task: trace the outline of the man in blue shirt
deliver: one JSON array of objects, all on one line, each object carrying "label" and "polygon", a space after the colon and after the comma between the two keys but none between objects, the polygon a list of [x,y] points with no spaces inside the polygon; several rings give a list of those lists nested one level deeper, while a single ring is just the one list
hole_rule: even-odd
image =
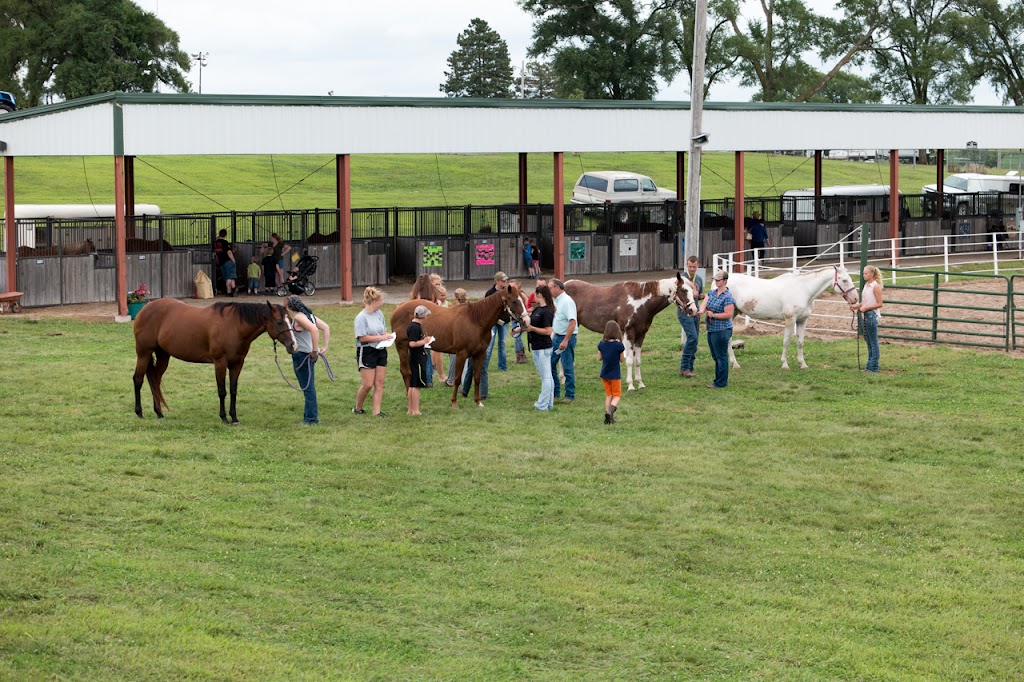
[{"label": "man in blue shirt", "polygon": [[573,403],[575,396],[574,355],[578,330],[577,308],[575,302],[564,290],[563,281],[553,278],[548,284],[554,298],[555,312],[552,328],[553,334],[552,342],[554,348],[551,360],[551,368],[554,381],[554,397],[559,399],[561,386],[558,374],[558,363],[561,362],[565,380],[565,396],[562,402]]},{"label": "man in blue shirt", "polygon": [[[678,319],[685,337],[680,366],[680,375],[687,378],[694,377],[694,367],[695,355],[698,347],[699,325],[699,316],[689,316],[677,306],[676,310]],[[697,305],[704,297],[703,293],[704,281],[697,273],[699,266],[699,259],[695,256],[690,256],[687,261],[685,277],[693,283]]]},{"label": "man in blue shirt", "polygon": [[750,232],[751,238],[751,248],[756,251],[759,259],[764,260],[765,254],[765,248],[768,244],[768,237],[767,228],[765,222],[758,211],[754,211],[751,218],[748,219],[746,229]]}]

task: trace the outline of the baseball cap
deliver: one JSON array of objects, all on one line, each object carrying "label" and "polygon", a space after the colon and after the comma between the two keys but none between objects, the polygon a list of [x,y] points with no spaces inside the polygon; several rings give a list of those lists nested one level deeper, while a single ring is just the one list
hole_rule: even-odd
[{"label": "baseball cap", "polygon": [[414,313],[414,317],[421,319],[431,314],[430,310],[424,305],[420,305],[415,308]]},{"label": "baseball cap", "polygon": [[495,281],[508,281],[509,277],[502,271],[498,271],[494,277]]}]

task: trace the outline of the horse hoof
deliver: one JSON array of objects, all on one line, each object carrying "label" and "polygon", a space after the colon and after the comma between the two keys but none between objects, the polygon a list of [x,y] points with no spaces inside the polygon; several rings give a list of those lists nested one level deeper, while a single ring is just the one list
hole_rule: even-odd
[{"label": "horse hoof", "polygon": [[478,402],[477,405],[478,407],[482,408],[484,407],[484,403],[481,401],[482,402]]},{"label": "horse hoof", "polygon": [[646,387],[643,383],[639,383],[637,386],[638,389],[645,389]]},{"label": "horse hoof", "polygon": [[627,389],[629,391],[634,391],[635,389],[634,385],[630,384]]}]

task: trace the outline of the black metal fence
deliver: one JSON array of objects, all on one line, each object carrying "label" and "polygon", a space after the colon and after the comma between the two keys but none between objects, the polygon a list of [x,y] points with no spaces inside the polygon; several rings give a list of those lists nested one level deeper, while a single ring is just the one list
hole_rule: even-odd
[{"label": "black metal fence", "polygon": [[[487,279],[500,269],[512,276],[526,276],[521,247],[526,237],[540,246],[542,268],[553,270],[554,217],[552,204],[503,204],[480,206],[403,207],[352,209],[353,283],[360,286],[387,282],[390,277],[412,277],[425,272],[438,272],[447,279]],[[178,215],[128,216],[128,257],[137,270],[146,259],[144,274],[156,283],[156,295],[189,295],[195,270],[206,268],[213,279],[212,244],[222,229],[234,245],[240,275],[274,233],[303,253],[315,253],[321,259],[315,280],[317,287],[340,286],[338,215],[336,208],[291,211],[217,212]],[[640,204],[564,205],[567,272],[574,275],[614,272],[635,272],[682,267],[684,201]],[[744,217],[758,213],[766,221],[772,245],[809,247],[830,243],[863,222],[882,227],[889,219],[889,196],[778,196],[745,198]],[[33,272],[55,273],[46,258],[68,258],[87,241],[93,270],[113,272],[114,231],[113,218],[21,220],[18,225],[19,277],[40,284],[46,278],[28,276]],[[1019,200],[1017,193],[946,194],[942,212],[937,210],[935,195],[900,195],[900,233],[909,236],[981,233],[1015,213]],[[701,260],[734,248],[735,199],[701,201]],[[26,288],[26,306],[71,302],[75,296],[51,292],[35,301]],[[91,296],[112,296],[113,287],[104,281],[87,288]]]}]

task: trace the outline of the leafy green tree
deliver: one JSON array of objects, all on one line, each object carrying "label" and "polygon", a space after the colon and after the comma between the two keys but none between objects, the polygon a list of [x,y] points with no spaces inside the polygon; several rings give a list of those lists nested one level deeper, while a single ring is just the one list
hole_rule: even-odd
[{"label": "leafy green tree", "polygon": [[527,60],[524,71],[520,73],[520,77],[523,91],[519,94],[528,99],[567,98],[566,94],[560,90],[553,70],[550,63],[538,60]]},{"label": "leafy green tree", "polygon": [[520,6],[536,18],[530,55],[549,58],[560,90],[565,93],[577,93],[586,99],[645,100],[657,95],[657,76],[671,82],[682,66],[676,43],[681,39],[677,0],[646,2],[639,0],[519,0]]},{"label": "leafy green tree", "polygon": [[[757,101],[878,101],[878,91],[860,78],[843,70],[864,64],[884,30],[885,18],[878,5],[879,0],[840,0],[837,6],[844,14],[840,20],[817,15],[801,0],[763,0],[760,5],[762,16],[741,23],[742,4],[737,0],[722,0],[719,11],[732,26],[732,36],[724,41],[723,50],[734,52],[739,57],[735,68],[743,85],[757,87],[760,91],[752,98]],[[834,62],[827,72],[820,71],[811,65],[812,61]]]},{"label": "leafy green tree", "polygon": [[986,77],[1001,95],[1004,103],[1011,103],[1017,106],[1024,106],[1024,8],[1022,0],[1014,0],[1004,5],[996,0],[973,0],[958,2],[958,8],[965,16],[965,21],[955,25],[956,35],[965,45],[975,71],[975,75]]},{"label": "leafy green tree", "polygon": [[969,102],[978,74],[967,58],[964,44],[960,34],[964,16],[956,10],[952,0],[886,0],[882,6],[889,36],[872,48],[871,61],[875,71],[874,79],[888,97],[898,103],[913,104],[944,104]]},{"label": "leafy green tree", "polygon": [[67,99],[111,91],[152,92],[160,82],[179,91],[189,91],[189,84],[185,77],[190,65],[187,54],[179,49],[177,34],[151,13],[146,12],[128,0],[0,0],[0,75],[26,106],[40,104],[46,92]]},{"label": "leafy green tree", "polygon": [[[708,100],[712,86],[716,83],[729,79],[734,73],[738,56],[726,43],[732,34],[729,19],[721,14],[721,2],[708,2],[708,10],[703,97]],[[674,42],[688,82],[692,83],[693,69],[693,49],[695,4],[694,0],[680,0],[679,11],[681,19],[681,30]]]},{"label": "leafy green tree", "polygon": [[511,96],[513,84],[513,71],[506,41],[482,19],[474,18],[466,30],[459,34],[457,41],[459,48],[451,53],[447,61],[449,70],[445,72],[445,82],[440,85],[440,90],[452,97],[476,97],[507,98]]}]

